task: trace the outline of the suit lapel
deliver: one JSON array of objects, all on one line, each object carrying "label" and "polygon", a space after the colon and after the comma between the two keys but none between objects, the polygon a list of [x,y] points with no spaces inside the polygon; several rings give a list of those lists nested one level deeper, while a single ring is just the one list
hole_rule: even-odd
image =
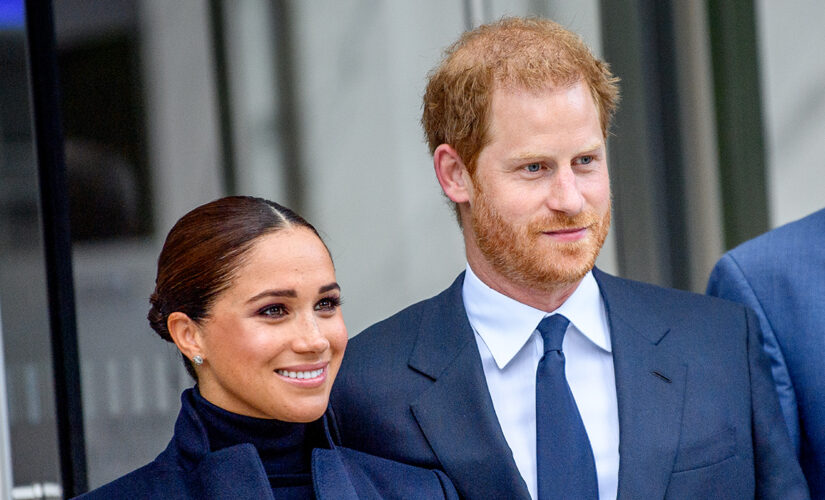
[{"label": "suit lapel", "polygon": [[463,273],[451,287],[440,295],[422,319],[419,335],[409,361],[409,366],[433,379],[434,384],[411,404],[411,411],[445,471],[453,481],[462,496],[472,498],[518,498],[529,499],[529,494],[499,425],[488,390],[473,332],[468,322],[462,299]]},{"label": "suit lapel", "polygon": [[[461,295],[463,280],[463,274],[433,304],[421,321],[419,335],[409,361],[409,366],[433,379],[435,383],[410,406],[415,418],[441,464],[463,496],[475,498],[530,498],[526,486],[518,471],[495,414],[472,330],[467,319]],[[620,436],[619,498],[661,498],[665,495],[679,441],[686,376],[686,364],[679,354],[659,345],[669,332],[668,322],[642,293],[636,293],[630,282],[604,274],[596,269],[594,273],[605,301],[610,323],[619,414]]]},{"label": "suit lapel", "polygon": [[683,358],[660,344],[669,332],[668,322],[642,293],[634,293],[635,284],[594,270],[607,309],[611,332],[620,428],[618,498],[661,498],[665,495],[679,442],[687,368]]}]

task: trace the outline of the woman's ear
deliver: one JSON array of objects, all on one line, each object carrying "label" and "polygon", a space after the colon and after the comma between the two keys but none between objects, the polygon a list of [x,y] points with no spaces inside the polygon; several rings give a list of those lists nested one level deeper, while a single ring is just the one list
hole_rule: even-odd
[{"label": "woman's ear", "polygon": [[205,359],[205,355],[203,351],[201,331],[198,324],[187,315],[181,312],[172,312],[167,319],[167,328],[174,342],[178,348],[185,356],[191,360],[196,356],[200,356],[200,359]]},{"label": "woman's ear", "polygon": [[465,165],[456,150],[451,146],[447,144],[440,144],[433,153],[433,162],[436,175],[444,193],[450,200],[456,203],[462,203],[470,201],[472,190],[471,179]]}]

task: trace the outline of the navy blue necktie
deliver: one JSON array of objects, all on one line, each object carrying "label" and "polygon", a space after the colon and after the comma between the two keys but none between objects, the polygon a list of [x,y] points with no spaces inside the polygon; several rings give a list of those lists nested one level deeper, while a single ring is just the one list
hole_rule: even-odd
[{"label": "navy blue necktie", "polygon": [[543,319],[537,327],[544,341],[544,354],[538,365],[536,379],[536,419],[538,494],[539,500],[574,499],[598,499],[597,478],[593,453],[581,417],[565,376],[565,359],[562,349],[562,343],[569,321],[564,315],[556,314]]}]

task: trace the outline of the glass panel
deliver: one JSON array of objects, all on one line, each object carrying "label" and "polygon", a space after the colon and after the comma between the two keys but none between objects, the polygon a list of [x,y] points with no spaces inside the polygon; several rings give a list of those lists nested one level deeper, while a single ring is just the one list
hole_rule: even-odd
[{"label": "glass panel", "polygon": [[822,160],[821,143],[825,133],[825,63],[819,56],[825,43],[825,33],[821,28],[825,20],[825,10],[822,3],[815,0],[779,3],[766,0],[756,1],[761,78],[767,155],[768,202],[771,228],[800,218],[825,206],[823,191],[825,184],[825,167]]},{"label": "glass panel", "polygon": [[187,210],[221,195],[217,129],[214,111],[213,69],[207,1],[171,2],[164,0],[112,0],[105,2],[64,0],[54,3],[59,68],[61,76],[73,243],[74,274],[89,484],[92,489],[149,462],[164,449],[172,433],[182,387],[193,384],[182,368],[176,349],[157,337],[146,321],[156,262],[162,240],[172,223]]},{"label": "glass panel", "polygon": [[[154,103],[144,90],[144,63],[140,31],[140,7],[149,3],[125,0],[101,2],[65,0],[54,4],[68,180],[78,338],[80,355],[89,488],[95,488],[153,460],[166,446],[172,434],[182,385],[190,385],[174,348],[158,338],[147,324],[148,298],[154,286],[155,263],[163,235],[154,231],[157,215],[167,204],[153,200],[151,157],[147,136],[145,105]],[[148,66],[160,57],[157,53],[146,53]],[[196,200],[184,199],[186,206],[193,206]]]},{"label": "glass panel", "polygon": [[0,458],[0,486],[5,498],[36,498],[28,495],[38,492],[37,498],[57,498],[60,493],[59,455],[56,431],[45,265],[39,210],[37,167],[33,137],[23,9],[23,0],[1,0],[0,5],[0,147],[0,314],[0,334],[3,350],[0,366],[4,370],[5,384],[0,380],[0,426],[0,444],[3,448]]}]

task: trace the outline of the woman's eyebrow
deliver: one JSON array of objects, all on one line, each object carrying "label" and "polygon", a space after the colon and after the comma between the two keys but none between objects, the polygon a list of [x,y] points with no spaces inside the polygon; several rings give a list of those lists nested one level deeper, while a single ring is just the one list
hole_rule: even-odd
[{"label": "woman's eyebrow", "polygon": [[280,297],[284,297],[297,298],[297,292],[293,289],[285,289],[283,290],[267,290],[260,293],[250,298],[247,303],[253,302],[267,296]]}]

